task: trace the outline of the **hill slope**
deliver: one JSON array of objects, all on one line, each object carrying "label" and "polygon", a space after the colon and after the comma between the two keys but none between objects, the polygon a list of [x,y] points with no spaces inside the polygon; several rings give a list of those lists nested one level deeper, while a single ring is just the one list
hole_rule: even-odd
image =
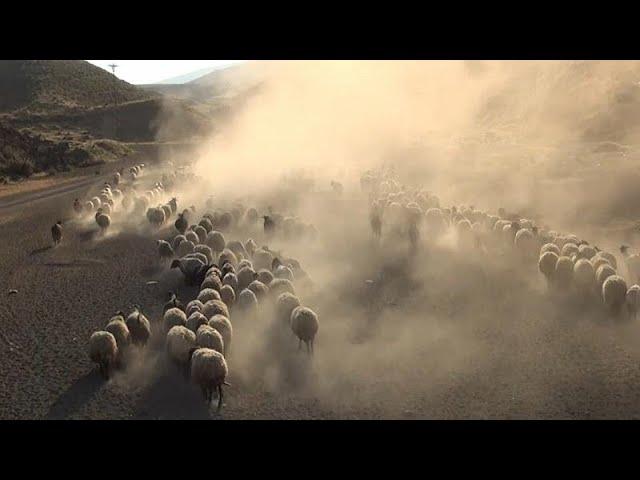
[{"label": "hill slope", "polygon": [[146,91],[119,79],[106,71],[85,61],[75,60],[1,60],[0,67],[0,112],[7,112],[25,109],[31,111],[60,111],[68,109],[92,107],[145,99],[152,97],[154,93]]}]

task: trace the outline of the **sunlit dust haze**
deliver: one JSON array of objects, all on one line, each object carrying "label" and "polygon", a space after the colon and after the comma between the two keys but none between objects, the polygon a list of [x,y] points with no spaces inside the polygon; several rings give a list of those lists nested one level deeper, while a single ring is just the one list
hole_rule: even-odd
[{"label": "sunlit dust haze", "polygon": [[[248,189],[261,189],[288,171],[304,169],[327,180],[353,181],[363,168],[395,159],[414,180],[421,180],[450,201],[473,202],[487,209],[500,202],[522,209],[535,201],[540,211],[559,216],[557,195],[551,184],[543,198],[541,192],[549,178],[592,168],[580,158],[592,155],[597,142],[636,143],[639,114],[633,103],[640,99],[640,62],[585,61],[276,61],[246,63],[244,73],[252,71],[261,82],[261,91],[252,97],[230,125],[222,126],[198,154],[197,172],[213,180],[225,178],[215,185],[219,191],[241,182]],[[566,207],[575,210],[581,208],[575,198]],[[495,198],[497,185],[501,185],[499,198]]]}]

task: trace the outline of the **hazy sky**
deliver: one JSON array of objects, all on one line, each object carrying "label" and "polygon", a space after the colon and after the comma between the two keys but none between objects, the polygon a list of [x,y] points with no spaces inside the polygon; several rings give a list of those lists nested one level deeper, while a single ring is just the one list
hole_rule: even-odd
[{"label": "hazy sky", "polygon": [[114,63],[119,66],[116,69],[116,76],[132,84],[143,84],[159,82],[170,78],[187,74],[193,71],[211,67],[215,67],[222,66],[238,62],[237,60],[87,60],[91,63],[111,71],[108,65]]}]

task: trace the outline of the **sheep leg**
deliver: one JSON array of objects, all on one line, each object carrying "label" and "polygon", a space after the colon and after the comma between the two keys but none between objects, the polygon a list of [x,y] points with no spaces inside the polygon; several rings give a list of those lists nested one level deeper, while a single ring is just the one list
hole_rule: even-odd
[{"label": "sheep leg", "polygon": [[217,411],[220,411],[222,406],[223,400],[223,394],[222,385],[218,385],[217,389],[218,391],[218,400]]},{"label": "sheep leg", "polygon": [[302,349],[301,348],[302,340],[300,339],[299,338],[298,351]]},{"label": "sheep leg", "polygon": [[314,352],[313,345],[313,340],[311,340],[310,343],[310,349],[312,356]]}]

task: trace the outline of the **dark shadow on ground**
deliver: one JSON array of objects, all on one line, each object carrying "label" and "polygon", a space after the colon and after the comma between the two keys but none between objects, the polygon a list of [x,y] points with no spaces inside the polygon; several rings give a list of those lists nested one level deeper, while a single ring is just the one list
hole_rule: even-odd
[{"label": "dark shadow on ground", "polygon": [[74,382],[53,404],[44,418],[49,420],[54,419],[67,419],[83,405],[92,399],[104,384],[105,380],[100,376],[98,372],[94,369]]},{"label": "dark shadow on ground", "polygon": [[198,420],[214,418],[218,416],[215,411],[217,403],[217,398],[213,398],[211,412],[202,396],[200,391],[187,379],[182,377],[178,371],[171,365],[167,365],[166,369],[144,392],[141,400],[136,407],[133,419],[175,419]]}]

